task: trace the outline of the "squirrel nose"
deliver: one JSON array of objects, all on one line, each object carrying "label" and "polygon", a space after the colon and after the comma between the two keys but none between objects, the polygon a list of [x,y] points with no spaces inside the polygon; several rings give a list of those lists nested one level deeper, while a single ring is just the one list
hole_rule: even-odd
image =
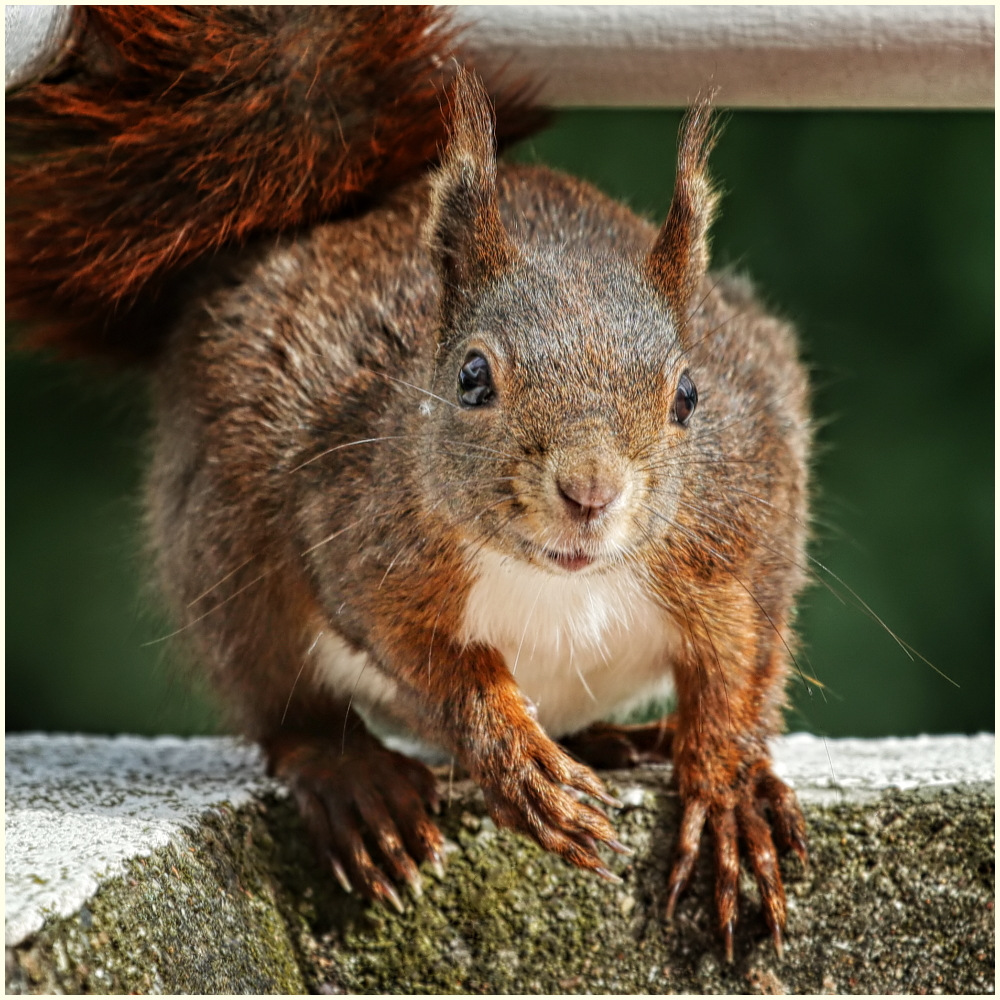
[{"label": "squirrel nose", "polygon": [[562,498],[571,515],[586,522],[596,519],[621,493],[621,486],[614,482],[595,478],[580,480],[569,478],[558,478],[557,487]]}]

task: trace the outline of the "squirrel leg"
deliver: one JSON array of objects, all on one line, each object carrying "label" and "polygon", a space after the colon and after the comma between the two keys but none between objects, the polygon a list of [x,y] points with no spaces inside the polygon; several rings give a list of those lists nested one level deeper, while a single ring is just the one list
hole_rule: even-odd
[{"label": "squirrel leg", "polygon": [[[787,917],[785,892],[777,861],[776,838],[782,849],[793,849],[803,862],[807,863],[805,824],[793,792],[773,774],[767,761],[762,759],[734,782],[727,795],[696,793],[683,794],[684,810],[678,842],[677,856],[668,884],[667,920],[671,919],[680,896],[689,881],[700,850],[701,833],[707,824],[714,840],[716,873],[716,908],[727,959],[732,962],[737,911],[740,859],[739,844],[741,840],[761,894],[763,913],[779,958],[783,955],[783,933]],[[697,766],[687,765],[683,770],[688,778],[699,770]],[[765,818],[765,808],[770,812],[771,824]]]},{"label": "squirrel leg", "polygon": [[510,676],[499,653],[484,646],[472,647],[460,654],[478,659],[474,669],[480,680],[475,696],[466,700],[465,721],[460,730],[473,733],[475,738],[464,743],[464,763],[481,787],[490,812],[496,823],[530,835],[539,845],[579,867],[591,870],[608,880],[619,881],[597,853],[596,842],[603,842],[618,853],[631,853],[617,840],[614,830],[604,813],[579,799],[572,791],[582,792],[608,805],[618,805],[589,768],[575,761],[543,732],[526,708],[523,697]]},{"label": "squirrel leg", "polygon": [[[443,838],[428,814],[438,806],[435,778],[424,765],[386,748],[369,732],[360,716],[348,708],[348,701],[316,681],[311,654],[323,630],[315,631],[323,619],[302,576],[276,560],[268,569],[252,565],[244,577],[233,573],[211,596],[229,612],[226,616],[204,615],[195,622],[203,660],[214,667],[214,683],[241,731],[264,748],[270,773],[289,786],[321,861],[346,889],[397,908],[403,905],[397,886],[407,884],[416,895],[420,892],[419,864],[426,861],[439,868],[443,859]],[[204,587],[201,579],[182,576],[175,585],[180,592],[179,605]],[[180,564],[186,569],[200,564],[191,554]]]},{"label": "squirrel leg", "polygon": [[732,962],[737,911],[741,846],[761,893],[763,914],[779,957],[783,954],[783,933],[786,921],[786,899],[778,861],[778,848],[794,851],[806,863],[805,824],[793,791],[773,774],[766,738],[777,729],[776,719],[768,718],[762,704],[776,714],[785,673],[784,655],[776,651],[756,658],[754,644],[746,639],[755,634],[751,617],[742,636],[731,639],[713,632],[714,648],[699,656],[696,643],[691,661],[674,666],[679,700],[673,746],[674,766],[683,805],[676,860],[668,882],[666,917],[670,920],[700,853],[701,835],[706,825],[713,838],[716,873],[716,908],[727,959]]},{"label": "squirrel leg", "polygon": [[[619,853],[631,853],[618,839],[606,815],[575,793],[581,792],[605,804],[618,805],[589,768],[573,759],[544,733],[531,714],[499,651],[482,644],[453,641],[438,628],[437,633],[415,634],[397,630],[391,653],[395,662],[415,664],[406,677],[412,694],[421,708],[409,714],[433,741],[452,748],[458,760],[482,789],[488,809],[496,824],[525,833],[546,849],[577,866],[593,871],[610,881],[619,881],[598,853],[596,844],[601,841]],[[429,661],[427,650],[433,640],[433,659]]]},{"label": "squirrel leg", "polygon": [[560,744],[573,756],[592,767],[604,769],[625,769],[648,763],[664,763],[670,760],[676,720],[673,714],[651,722],[634,725],[619,725],[607,723],[596,723],[584,730],[560,740]]},{"label": "squirrel leg", "polygon": [[434,776],[423,764],[390,750],[369,733],[360,717],[345,708],[340,714],[341,725],[328,725],[329,736],[306,732],[283,732],[262,740],[269,762],[269,772],[289,785],[319,855],[346,891],[355,890],[370,900],[385,903],[402,912],[403,903],[394,883],[406,883],[415,897],[422,893],[418,864],[427,860],[439,874],[443,873],[443,837],[427,811],[439,811],[439,797]]},{"label": "squirrel leg", "polygon": [[364,615],[376,640],[371,651],[398,685],[396,710],[409,721],[415,733],[450,751],[482,789],[488,809],[496,825],[518,830],[570,863],[593,871],[610,881],[618,881],[598,852],[599,841],[619,852],[630,853],[615,837],[615,831],[604,812],[582,799],[581,793],[606,804],[618,805],[589,768],[570,757],[540,728],[499,650],[487,643],[463,639],[463,561],[445,546],[438,546],[425,574],[399,581],[391,599],[375,589]]}]

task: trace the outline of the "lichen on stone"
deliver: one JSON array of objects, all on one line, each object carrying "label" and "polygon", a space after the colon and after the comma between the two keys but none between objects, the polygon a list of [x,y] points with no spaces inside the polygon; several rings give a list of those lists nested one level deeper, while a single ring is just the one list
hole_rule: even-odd
[{"label": "lichen on stone", "polygon": [[287,926],[277,906],[271,873],[263,866],[269,834],[259,806],[247,806],[237,812],[223,807],[205,816],[200,829],[147,857],[128,862],[125,875],[109,880],[98,894],[72,917],[52,920],[25,944],[7,952],[7,992],[56,993],[301,993],[305,988]]},{"label": "lichen on stone", "polygon": [[774,955],[752,877],[742,876],[735,963],[726,965],[715,931],[710,841],[671,926],[663,920],[665,882],[672,857],[680,810],[665,767],[605,775],[626,805],[612,814],[621,839],[636,851],[632,859],[609,855],[606,861],[624,881],[617,886],[565,865],[516,834],[494,829],[478,791],[468,783],[455,785],[440,820],[450,848],[444,881],[425,870],[423,894],[399,915],[345,894],[313,855],[291,801],[274,795],[238,809],[215,809],[181,841],[134,861],[73,917],[50,920],[34,938],[7,952],[8,992],[457,993],[989,993],[994,987],[994,798],[991,786],[886,793],[872,800],[805,805],[812,859],[808,871],[793,857],[781,861],[790,908],[784,961]]}]

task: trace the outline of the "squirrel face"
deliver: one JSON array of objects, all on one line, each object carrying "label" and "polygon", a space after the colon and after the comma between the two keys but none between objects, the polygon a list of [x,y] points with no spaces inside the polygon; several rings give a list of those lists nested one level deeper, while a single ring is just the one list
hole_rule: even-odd
[{"label": "squirrel face", "polygon": [[447,405],[427,408],[435,416],[428,441],[439,481],[433,494],[445,497],[459,530],[471,544],[490,545],[560,573],[618,564],[661,532],[653,522],[670,516],[678,495],[683,466],[678,459],[693,447],[696,383],[685,367],[684,323],[692,295],[708,264],[707,235],[716,201],[705,171],[713,136],[707,105],[690,114],[682,136],[673,202],[661,235],[645,258],[575,253],[566,247],[519,245],[505,229],[499,212],[491,113],[482,88],[471,80],[456,91],[451,139],[434,183],[426,235],[442,286],[440,335],[434,365],[434,394]]},{"label": "squirrel face", "polygon": [[483,543],[556,572],[598,571],[619,564],[659,531],[655,522],[671,511],[683,468],[671,458],[690,450],[695,391],[676,326],[636,262],[623,258],[574,256],[561,251],[518,247],[515,260],[494,280],[467,294],[451,308],[451,325],[440,345],[435,367],[433,393],[453,405],[432,407],[435,466],[451,513],[469,543]]}]

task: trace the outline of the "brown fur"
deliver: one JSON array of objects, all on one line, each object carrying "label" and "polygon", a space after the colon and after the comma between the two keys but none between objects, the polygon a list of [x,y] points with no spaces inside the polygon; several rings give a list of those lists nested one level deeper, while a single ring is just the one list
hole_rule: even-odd
[{"label": "brown fur", "polygon": [[[731,949],[740,837],[744,838],[778,945],[786,913],[770,826],[758,817],[766,803],[780,844],[804,852],[804,832],[794,798],[770,772],[766,739],[780,729],[795,595],[803,583],[808,435],[805,382],[790,329],[762,313],[742,284],[701,275],[711,196],[694,199],[690,224],[660,233],[581,183],[539,168],[494,168],[481,94],[470,84],[458,99],[454,138],[437,174],[402,188],[369,213],[286,239],[241,257],[215,292],[192,302],[157,374],[157,440],[148,496],[163,578],[182,624],[247,732],[271,747],[275,768],[291,780],[319,841],[349,882],[378,898],[396,901],[358,837],[331,828],[365,813],[345,804],[342,747],[366,738],[344,690],[336,701],[308,650],[326,630],[370,656],[364,669],[394,685],[392,703],[361,706],[453,754],[482,785],[497,821],[524,831],[574,863],[609,874],[593,842],[617,844],[606,818],[565,791],[564,785],[602,797],[600,783],[541,731],[501,655],[486,644],[461,640],[465,600],[474,579],[472,556],[484,545],[555,573],[539,539],[552,535],[597,553],[613,515],[625,539],[607,565],[630,568],[683,631],[683,645],[673,663],[679,702],[669,728],[685,812],[679,861],[670,885],[670,910],[690,872],[705,821],[716,835],[720,923]],[[617,477],[632,489],[626,508],[593,523],[574,519],[559,496],[560,477],[584,472],[596,482]],[[498,403],[481,411],[458,408],[454,381],[471,344],[491,357]],[[392,823],[383,863],[398,878],[413,879],[391,845],[412,838],[414,860],[435,859],[439,848],[422,815]],[[681,372],[689,372],[702,398],[688,428],[669,419]],[[704,165],[702,156],[682,157],[676,197],[688,201]],[[382,798],[416,794],[418,778],[400,778]],[[672,244],[684,266],[653,265]]]},{"label": "brown fur", "polygon": [[[153,376],[156,422],[146,510],[163,586],[179,627],[242,732],[264,744],[272,770],[290,784],[319,850],[343,885],[401,907],[395,881],[419,886],[418,862],[441,863],[442,840],[429,815],[437,796],[427,768],[382,746],[362,721],[419,738],[457,759],[480,784],[496,822],[521,830],[571,862],[613,879],[597,844],[621,850],[607,817],[573,792],[612,802],[593,773],[552,739],[564,736],[579,753],[621,760],[672,754],[685,810],[666,910],[671,913],[692,869],[706,823],[715,838],[719,924],[731,955],[741,838],[779,951],[786,909],[774,844],[805,854],[804,828],[793,794],[771,773],[766,740],[780,729],[806,535],[809,426],[805,379],[789,327],[765,315],[741,282],[708,276],[708,230],[716,202],[706,173],[713,126],[707,106],[695,108],[682,133],[674,200],[661,233],[585,184],[541,168],[496,167],[490,110],[481,84],[459,73],[447,149],[436,172],[398,183],[428,161],[441,117],[425,107],[439,81],[425,66],[439,42],[417,30],[431,14],[356,10],[326,24],[340,60],[362,45],[369,70],[316,58],[306,62],[322,88],[344,73],[363,95],[360,132],[313,156],[309,74],[291,71],[296,109],[287,141],[267,124],[285,84],[261,92],[249,70],[268,31],[299,33],[319,8],[204,14],[179,7],[139,40],[154,52],[158,100],[199,108],[199,88],[226,80],[226,60],[209,25],[247,28],[249,50],[238,59],[235,127],[204,124],[207,207],[172,172],[201,160],[177,156],[178,134],[156,155],[123,143],[116,183],[153,169],[158,155],[175,188],[138,187],[154,215],[147,234],[132,215],[125,242],[112,234],[127,218],[84,198],[99,224],[91,247],[83,215],[65,252],[43,247],[48,215],[34,229],[20,216],[27,243],[14,253],[26,296],[54,288],[57,303],[99,303],[81,310],[84,324],[171,272],[175,260],[282,229],[199,264],[198,284],[187,284]],[[483,582],[486,552],[561,595],[583,574],[596,585],[634,586],[671,639],[655,669],[676,679],[678,711],[653,732],[600,728],[584,734],[544,731],[502,651],[477,636],[469,598]],[[60,172],[93,180],[93,148],[75,141],[21,176],[22,208]],[[163,69],[180,25],[202,24],[207,77],[184,70],[164,89]],[[87,90],[108,47],[81,48],[87,99],[109,110],[111,135],[130,135],[117,94]],[[398,106],[376,55],[403,38],[424,70],[404,80]],[[489,361],[492,397],[475,408],[459,403],[458,379],[471,353]],[[239,144],[259,130],[279,147],[260,174],[240,172]],[[120,9],[113,51],[142,80],[149,61],[133,47]],[[403,121],[388,153],[372,139],[372,124],[395,107]],[[691,382],[700,399],[689,419],[677,416],[681,386]],[[238,180],[222,184],[209,155],[216,141]],[[323,225],[362,188],[379,199]],[[344,111],[315,110],[319,121],[345,125]],[[375,80],[380,99],[369,103],[364,81]],[[62,100],[43,88],[28,101]]]},{"label": "brown fur", "polygon": [[[31,341],[82,355],[153,356],[174,317],[168,278],[207,254],[266,233],[285,232],[348,212],[420,172],[436,157],[446,136],[442,94],[455,65],[456,41],[442,10],[427,6],[258,7],[76,6],[73,49],[57,77],[33,85],[7,99],[7,316],[32,322]],[[494,87],[505,139],[520,137],[542,121],[518,87]]]},{"label": "brown fur", "polygon": [[709,231],[718,203],[718,197],[708,175],[708,158],[717,138],[714,116],[709,100],[700,99],[688,112],[681,132],[675,188],[667,218],[658,238],[646,261],[646,272],[651,284],[660,289],[672,307],[675,319],[679,326],[684,325],[692,296],[709,265]]}]

